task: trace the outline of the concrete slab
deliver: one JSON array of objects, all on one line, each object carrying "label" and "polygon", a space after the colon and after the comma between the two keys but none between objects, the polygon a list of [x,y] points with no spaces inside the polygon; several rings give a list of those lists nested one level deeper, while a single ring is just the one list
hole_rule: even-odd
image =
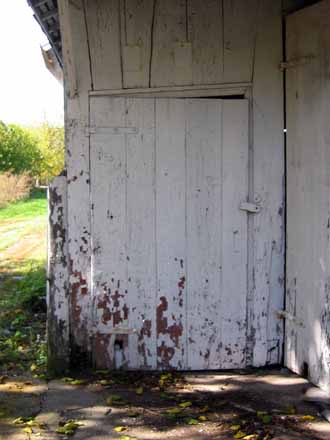
[{"label": "concrete slab", "polygon": [[[57,429],[69,420],[74,420],[80,424],[73,437],[74,440],[106,440],[119,439],[123,436],[140,440],[174,439],[193,440],[234,439],[236,435],[248,436],[255,435],[259,437],[247,437],[247,440],[330,440],[330,424],[321,419],[317,406],[305,398],[318,393],[308,391],[311,386],[307,381],[284,370],[257,370],[244,375],[239,372],[186,374],[182,375],[172,374],[164,381],[160,373],[112,373],[86,376],[86,385],[73,385],[61,380],[52,381],[47,384],[35,383],[24,386],[17,391],[17,384],[23,381],[10,379],[5,385],[0,385],[1,406],[11,409],[0,421],[0,440],[25,440],[29,439],[56,440],[63,439],[67,436],[56,433]],[[36,425],[32,427],[32,433],[23,433],[24,425],[12,425],[13,418],[34,415]],[[124,427],[121,433],[114,431],[119,426]],[[113,400],[109,404],[109,396]]]}]

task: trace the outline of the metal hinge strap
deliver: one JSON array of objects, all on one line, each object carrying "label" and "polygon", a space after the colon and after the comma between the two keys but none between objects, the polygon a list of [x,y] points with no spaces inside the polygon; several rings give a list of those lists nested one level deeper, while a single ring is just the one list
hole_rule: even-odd
[{"label": "metal hinge strap", "polygon": [[108,127],[90,126],[86,126],[86,136],[89,136],[90,134],[105,135],[114,135],[133,134],[137,134],[138,132],[138,128],[136,127]]},{"label": "metal hinge strap", "polygon": [[311,63],[314,58],[315,60],[315,56],[313,55],[307,55],[309,56],[305,56],[294,58],[290,60],[283,62],[280,63],[279,67],[281,71],[283,71],[287,69],[293,68]]}]

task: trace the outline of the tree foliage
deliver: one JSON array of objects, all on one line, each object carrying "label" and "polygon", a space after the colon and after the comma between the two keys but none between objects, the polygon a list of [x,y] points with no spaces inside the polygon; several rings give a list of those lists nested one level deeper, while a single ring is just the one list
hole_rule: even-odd
[{"label": "tree foliage", "polygon": [[10,172],[14,174],[18,174],[27,173],[41,183],[46,184],[62,171],[64,166],[64,131],[63,127],[53,126],[46,122],[37,127],[30,127],[26,128],[12,124],[6,125],[0,121],[0,172]]},{"label": "tree foliage", "polygon": [[38,173],[38,177],[42,183],[47,183],[53,178],[61,173],[64,167],[64,131],[63,127],[53,126],[46,122],[38,127],[29,129],[30,131],[37,141],[38,150],[41,156],[41,160],[39,164]]},{"label": "tree foliage", "polygon": [[13,124],[6,125],[0,121],[0,172],[11,172],[14,174],[20,174],[27,172],[33,177],[37,176],[41,161],[41,154],[38,148],[36,140],[33,137],[28,131],[21,127]]}]

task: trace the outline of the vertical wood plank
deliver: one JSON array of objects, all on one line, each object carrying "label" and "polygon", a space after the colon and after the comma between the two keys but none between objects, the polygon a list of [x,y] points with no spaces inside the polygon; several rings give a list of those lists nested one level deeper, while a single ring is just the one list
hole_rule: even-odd
[{"label": "vertical wood plank", "polygon": [[222,193],[222,281],[221,304],[221,368],[243,368],[246,363],[246,316],[247,294],[247,214],[239,209],[240,203],[248,198],[248,142],[249,136],[248,103],[247,99],[237,101],[224,101],[222,115],[222,180],[223,184]]},{"label": "vertical wood plank", "polygon": [[109,89],[119,89],[123,87],[122,80],[121,46],[120,37],[120,10],[121,0],[84,0],[86,4],[86,16],[90,49],[90,54],[92,67],[93,85],[96,90]]},{"label": "vertical wood plank", "polygon": [[83,1],[79,0],[73,3],[69,1],[69,19],[63,20],[64,9],[61,0],[59,5],[61,33],[65,35],[66,29],[62,26],[66,23],[70,23],[71,31],[71,43],[67,45],[67,39],[63,39],[63,51],[65,86],[66,91],[72,89],[71,79],[67,71],[67,66],[74,62],[76,75],[77,93],[73,96],[67,92],[65,120],[65,133],[68,194],[68,245],[69,273],[70,309],[71,354],[73,358],[76,350],[88,355],[90,349],[89,338],[91,330],[90,309],[90,257],[91,253],[90,246],[90,211],[89,140],[85,133],[85,128],[89,123],[88,91],[91,87],[91,81],[88,44]]},{"label": "vertical wood plank", "polygon": [[[121,344],[125,355],[124,364],[128,365],[128,351],[127,340],[123,339],[120,331],[113,336],[113,330],[120,328],[128,329],[129,304],[127,300],[128,289],[127,282],[126,208],[126,162],[127,158],[125,134],[101,134],[96,131],[91,137],[91,168],[92,190],[91,194],[92,206],[92,235],[93,245],[92,254],[93,288],[94,359],[99,366],[117,367],[114,352],[116,343]],[[91,125],[98,127],[125,127],[126,113],[125,98],[93,98],[91,102]]]},{"label": "vertical wood plank", "polygon": [[282,74],[278,68],[279,63],[282,59],[282,42],[281,1],[262,0],[258,23],[258,31],[256,41],[253,86],[253,122],[254,150],[253,169],[254,191],[250,197],[258,196],[262,208],[259,214],[253,217],[254,254],[253,277],[250,281],[249,308],[249,342],[253,360],[251,361],[254,366],[266,365],[275,356],[280,362],[283,333],[282,322],[278,320],[276,311],[283,308],[284,260],[285,239],[284,234],[284,158],[283,113],[283,81]]},{"label": "vertical wood plank", "polygon": [[162,1],[156,0],[153,30],[152,43],[151,87],[174,85],[192,84],[191,69],[191,46],[188,40],[186,21],[186,0],[170,0]]},{"label": "vertical wood plank", "polygon": [[149,86],[149,81],[151,50],[151,39],[153,12],[154,0],[127,0],[123,2],[122,11],[122,23],[121,30],[123,66],[123,72],[124,88],[144,87],[145,88]]},{"label": "vertical wood plank", "polygon": [[216,84],[223,81],[223,73],[224,67],[223,60],[223,0],[208,0],[204,1],[194,0],[188,0],[188,26],[189,36],[192,46],[192,81],[194,85],[203,84]]},{"label": "vertical wood plank", "polygon": [[156,198],[157,268],[157,368],[173,368],[184,369],[186,365],[185,361],[186,353],[185,314],[186,309],[186,220],[185,197],[186,193],[185,148],[185,108],[184,100],[170,99],[158,99],[156,103]]},{"label": "vertical wood plank", "polygon": [[329,125],[328,117],[330,109],[329,100],[330,96],[328,55],[330,50],[329,26],[330,2],[326,0],[287,17],[287,52],[288,60],[307,56],[312,57],[309,63],[296,67],[287,72],[287,208],[287,288],[286,297],[287,311],[292,316],[286,322],[285,364],[297,373],[308,373],[308,379],[329,392],[330,388],[330,346],[329,342],[330,326],[330,280],[329,276],[330,258],[329,248],[330,200],[329,196],[330,182],[329,164],[330,160]]},{"label": "vertical wood plank", "polygon": [[70,364],[70,317],[69,313],[70,307],[68,284],[68,261],[67,208],[67,183],[66,176],[62,175],[56,177],[49,186],[48,191],[48,241],[47,288],[47,351],[48,352],[47,361],[48,370],[56,374],[63,374]]},{"label": "vertical wood plank", "polygon": [[187,278],[187,345],[188,355],[187,366],[191,369],[211,369],[222,368],[220,363],[221,331],[221,242],[222,238],[221,209],[222,190],[221,175],[222,140],[221,129],[221,100],[209,100],[193,99],[186,101],[186,121],[187,187],[187,266],[186,270]]},{"label": "vertical wood plank", "polygon": [[129,337],[129,368],[155,369],[157,365],[156,340],[156,256],[155,251],[156,247],[155,238],[155,99],[127,99],[127,126],[137,127],[139,133],[127,135],[127,265],[129,304],[129,328],[135,328],[138,333]]},{"label": "vertical wood plank", "polygon": [[223,0],[224,16],[224,73],[223,78],[224,82],[237,82],[252,81],[254,49],[257,26],[256,26],[259,10],[260,0],[251,0],[243,2],[240,0]]}]

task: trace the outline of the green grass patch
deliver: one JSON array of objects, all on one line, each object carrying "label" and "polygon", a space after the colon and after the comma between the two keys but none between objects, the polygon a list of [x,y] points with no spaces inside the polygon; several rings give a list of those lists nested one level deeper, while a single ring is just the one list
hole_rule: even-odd
[{"label": "green grass patch", "polygon": [[4,252],[0,266],[0,372],[4,374],[31,371],[35,374],[43,374],[46,364],[46,347],[45,338],[46,316],[46,250],[45,245],[47,202],[46,190],[35,190],[29,199],[10,204],[0,210],[0,252]]},{"label": "green grass patch", "polygon": [[0,302],[0,371],[7,373],[14,369],[15,373],[18,370],[25,371],[30,369],[31,365],[36,365],[35,371],[40,372],[44,370],[46,362],[45,333],[46,303],[46,276],[45,265],[40,263],[40,261],[26,261],[18,266],[13,265],[7,268],[8,272],[1,275]]},{"label": "green grass patch", "polygon": [[47,211],[47,193],[46,189],[34,189],[31,194],[30,198],[13,203],[10,204],[0,209],[0,222],[6,220],[16,221],[22,219],[34,218],[40,216],[45,216]]}]

